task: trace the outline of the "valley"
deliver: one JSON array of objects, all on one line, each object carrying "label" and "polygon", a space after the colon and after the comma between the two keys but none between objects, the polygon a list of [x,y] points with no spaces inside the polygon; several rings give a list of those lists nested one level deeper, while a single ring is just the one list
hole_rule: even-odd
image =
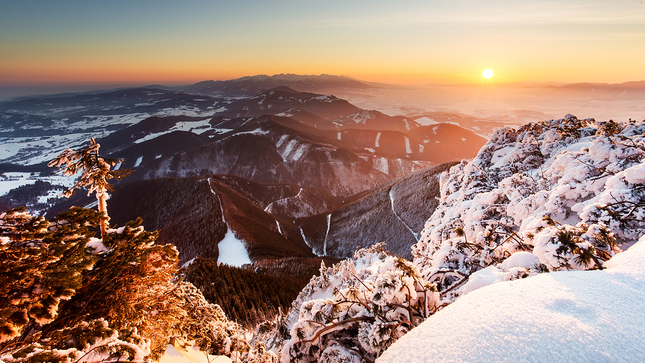
[{"label": "valley", "polygon": [[[145,310],[151,304],[154,325],[178,317],[166,298],[183,304],[181,314],[194,314],[181,329],[197,329],[200,342],[190,343],[212,354],[273,360],[333,362],[340,354],[359,362],[410,354],[393,344],[418,344],[414,334],[432,335],[431,322],[454,319],[450,305],[464,306],[470,297],[527,277],[572,270],[620,270],[622,255],[638,259],[638,252],[622,252],[643,238],[643,123],[632,120],[620,122],[581,119],[569,114],[562,119],[528,123],[518,128],[502,128],[483,138],[497,123],[445,111],[390,116],[380,111],[364,109],[336,96],[310,92],[334,86],[363,92],[371,86],[336,77],[257,77],[221,82],[203,82],[186,88],[152,87],[27,98],[0,103],[0,135],[3,139],[0,181],[3,237],[7,260],[22,264],[25,241],[30,252],[49,243],[56,247],[42,253],[59,253],[80,244],[85,247],[61,258],[70,263],[53,266],[86,269],[86,284],[69,303],[60,303],[66,314],[75,314],[78,304],[95,304],[94,310],[121,306],[116,294]],[[46,162],[68,148],[80,148],[95,136],[104,164],[129,173],[128,178],[112,183],[107,204],[110,226],[100,240],[91,236],[99,232],[96,196],[81,191],[66,199],[59,195],[74,183],[75,177],[56,175]],[[108,289],[112,302],[106,306],[94,298],[95,290]],[[168,347],[168,337],[156,337],[154,351],[157,357]],[[540,117],[536,113],[516,111],[517,117]],[[80,252],[88,265],[72,263]],[[537,309],[550,301],[533,298]],[[46,229],[44,219],[30,218],[30,213],[52,221]],[[110,279],[95,277],[105,273],[115,276]],[[498,301],[499,297],[489,295],[485,301]],[[212,325],[202,331],[204,318]],[[184,344],[172,338],[175,349]],[[131,285],[142,291],[130,294]],[[27,211],[10,209],[26,205]],[[467,329],[467,321],[456,328]]]},{"label": "valley", "polygon": [[[244,245],[252,261],[290,257],[347,257],[356,249],[384,240],[403,240],[392,249],[406,256],[422,226],[422,222],[432,213],[438,175],[450,162],[473,157],[486,139],[453,124],[422,125],[410,118],[361,109],[336,96],[311,93],[312,89],[368,89],[373,86],[342,77],[326,76],[258,77],[221,82],[204,82],[181,88],[139,88],[26,98],[0,103],[0,138],[3,142],[1,171],[29,170],[31,179],[44,181],[52,171],[45,163],[63,150],[81,146],[91,137],[97,138],[104,156],[124,160],[116,167],[132,170],[129,177],[116,185],[109,201],[109,214],[115,224],[142,217],[147,228],[159,231],[159,242],[175,244],[179,249],[182,263],[198,258],[217,259],[219,243],[230,230]],[[69,184],[71,180],[58,180],[36,186],[24,177],[19,198],[15,192],[1,196],[4,207],[22,204],[51,216],[74,205],[92,206],[92,199],[80,193],[69,199],[42,201]],[[406,200],[416,179],[428,182],[429,194],[418,200],[419,213],[409,213],[412,205],[391,199]],[[390,221],[380,230],[373,230],[368,226],[385,214]],[[307,93],[289,87],[306,87]]]}]

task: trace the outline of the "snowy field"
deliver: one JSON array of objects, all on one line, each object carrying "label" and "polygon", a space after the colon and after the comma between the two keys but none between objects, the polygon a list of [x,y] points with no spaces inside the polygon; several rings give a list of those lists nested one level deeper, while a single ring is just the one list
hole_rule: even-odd
[{"label": "snowy field", "polygon": [[248,252],[243,242],[235,236],[235,234],[229,228],[223,240],[218,243],[219,255],[218,260],[218,264],[223,263],[232,266],[240,267],[246,264],[251,264],[252,262],[249,257]]},{"label": "snowy field", "polygon": [[69,187],[73,185],[76,177],[74,177],[55,175],[42,175],[39,173],[15,172],[8,172],[0,174],[0,196],[6,195],[10,191],[21,186],[33,184],[38,180],[50,182],[51,184]]}]

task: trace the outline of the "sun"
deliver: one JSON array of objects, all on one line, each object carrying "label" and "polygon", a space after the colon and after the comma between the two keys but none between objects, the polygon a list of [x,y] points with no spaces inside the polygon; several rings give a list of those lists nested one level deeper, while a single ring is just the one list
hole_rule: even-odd
[{"label": "sun", "polygon": [[488,79],[492,78],[494,74],[492,70],[490,69],[486,69],[482,72],[482,76],[487,79]]}]

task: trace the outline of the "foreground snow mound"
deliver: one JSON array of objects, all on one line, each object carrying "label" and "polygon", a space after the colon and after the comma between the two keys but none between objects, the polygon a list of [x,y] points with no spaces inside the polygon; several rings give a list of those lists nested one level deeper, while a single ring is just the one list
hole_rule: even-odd
[{"label": "foreground snow mound", "polygon": [[645,311],[641,308],[645,297],[645,236],[635,245],[605,263],[606,271],[565,271],[543,274],[525,279],[494,284],[469,293],[433,316],[391,346],[377,362],[385,363],[418,362],[645,362]]}]

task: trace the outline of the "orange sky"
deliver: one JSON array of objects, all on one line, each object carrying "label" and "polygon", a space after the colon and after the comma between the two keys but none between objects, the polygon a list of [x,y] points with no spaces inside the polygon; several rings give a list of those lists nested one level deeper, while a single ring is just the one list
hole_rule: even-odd
[{"label": "orange sky", "polygon": [[0,2],[0,85],[59,83],[191,83],[208,79],[230,79],[248,75],[281,73],[346,75],[364,80],[392,83],[479,83],[483,68],[495,70],[494,82],[538,81],[615,83],[645,79],[645,5],[638,0],[586,1],[516,1],[512,0],[472,1],[393,1],[367,0],[314,2],[309,0],[259,1],[188,1],[180,3],[168,1],[122,1],[100,2],[24,0]]}]

